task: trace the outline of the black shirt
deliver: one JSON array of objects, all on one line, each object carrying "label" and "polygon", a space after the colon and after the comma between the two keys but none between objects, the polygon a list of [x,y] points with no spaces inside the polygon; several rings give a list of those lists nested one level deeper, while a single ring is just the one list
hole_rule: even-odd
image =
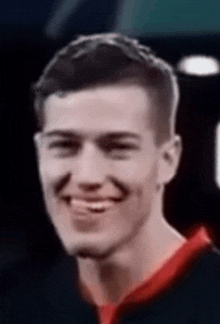
[{"label": "black shirt", "polygon": [[2,270],[0,278],[0,324],[89,324],[139,324],[143,323],[148,324],[220,324],[220,253],[208,238],[206,230],[202,228],[195,234],[148,280],[128,295],[117,309],[110,305],[99,308],[83,299],[79,290],[77,265],[75,259],[65,255],[59,256],[51,263],[30,258],[9,269]]}]

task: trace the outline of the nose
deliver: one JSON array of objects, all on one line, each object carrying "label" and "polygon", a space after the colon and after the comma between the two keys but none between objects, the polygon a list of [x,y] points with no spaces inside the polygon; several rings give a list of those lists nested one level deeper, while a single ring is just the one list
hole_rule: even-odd
[{"label": "nose", "polygon": [[93,145],[88,143],[82,151],[80,156],[77,161],[77,168],[73,172],[73,176],[76,183],[79,188],[85,191],[95,191],[101,188],[106,179],[107,173],[108,168],[106,159],[100,150]]}]

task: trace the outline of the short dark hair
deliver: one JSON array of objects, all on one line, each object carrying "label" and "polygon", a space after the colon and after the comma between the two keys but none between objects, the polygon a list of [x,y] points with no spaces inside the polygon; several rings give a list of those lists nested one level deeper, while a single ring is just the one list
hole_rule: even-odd
[{"label": "short dark hair", "polygon": [[154,93],[155,104],[153,125],[156,127],[156,139],[157,143],[165,142],[174,132],[176,111],[179,97],[179,90],[175,74],[171,66],[161,59],[156,57],[151,48],[140,44],[137,39],[130,38],[118,33],[102,33],[85,36],[79,36],[76,40],[72,41],[56,53],[49,63],[48,63],[39,79],[32,87],[35,97],[34,104],[34,108],[38,123],[39,128],[42,129],[44,125],[43,103],[48,96],[54,93],[75,91],[84,89],[90,87],[108,84],[113,84],[127,80],[132,80],[136,83],[140,84]]}]

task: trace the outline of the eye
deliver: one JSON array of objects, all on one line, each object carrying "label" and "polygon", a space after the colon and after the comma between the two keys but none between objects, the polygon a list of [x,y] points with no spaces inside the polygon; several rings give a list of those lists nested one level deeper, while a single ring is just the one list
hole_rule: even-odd
[{"label": "eye", "polygon": [[56,141],[58,142],[53,142],[49,144],[49,148],[61,148],[72,147],[73,145],[74,144],[70,141]]},{"label": "eye", "polygon": [[56,141],[49,143],[49,149],[57,151],[62,154],[63,153],[75,153],[79,150],[80,146],[80,143],[66,140],[61,140],[63,141]]},{"label": "eye", "polygon": [[133,150],[138,148],[136,146],[132,144],[116,143],[112,143],[110,144],[109,144],[107,149],[109,150],[107,151],[111,151],[116,150],[120,151]]},{"label": "eye", "polygon": [[51,149],[59,147],[62,147],[64,145],[65,147],[65,143],[63,142],[51,142],[53,143],[49,143],[48,147]]},{"label": "eye", "polygon": [[138,149],[138,147],[137,146],[133,144],[117,143],[112,143],[107,146],[107,153],[109,153],[112,158],[117,159],[128,159],[130,155],[129,153],[133,151]]}]

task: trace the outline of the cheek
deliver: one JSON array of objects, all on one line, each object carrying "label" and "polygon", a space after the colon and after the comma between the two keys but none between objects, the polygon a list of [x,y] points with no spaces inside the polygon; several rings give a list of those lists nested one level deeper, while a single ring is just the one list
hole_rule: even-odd
[{"label": "cheek", "polygon": [[149,159],[143,159],[136,161],[129,161],[126,163],[124,162],[121,164],[118,163],[113,170],[113,172],[116,176],[116,177],[120,178],[126,182],[136,183],[145,183],[145,181],[148,181],[153,178],[157,175],[157,162],[156,160],[152,158],[147,158]]},{"label": "cheek", "polygon": [[57,160],[49,160],[45,159],[40,161],[39,169],[40,179],[44,187],[46,187],[49,185],[57,182],[68,173],[68,170],[66,165],[61,163]]},{"label": "cheek", "polygon": [[137,175],[136,180],[137,181],[133,183],[136,184],[136,191],[138,198],[142,198],[147,200],[152,199],[154,194],[157,190],[157,183],[158,169],[156,164],[152,164],[150,168],[147,168],[139,169]]},{"label": "cheek", "polygon": [[157,188],[157,166],[156,162],[151,159],[147,161],[143,161],[143,163],[128,163],[126,166],[124,163],[123,167],[119,168],[115,171],[115,174],[127,190],[130,195],[129,206],[129,210],[128,212],[134,209],[135,214],[137,208],[139,209],[142,205],[145,206],[145,201],[147,206],[151,200],[156,192]]}]

